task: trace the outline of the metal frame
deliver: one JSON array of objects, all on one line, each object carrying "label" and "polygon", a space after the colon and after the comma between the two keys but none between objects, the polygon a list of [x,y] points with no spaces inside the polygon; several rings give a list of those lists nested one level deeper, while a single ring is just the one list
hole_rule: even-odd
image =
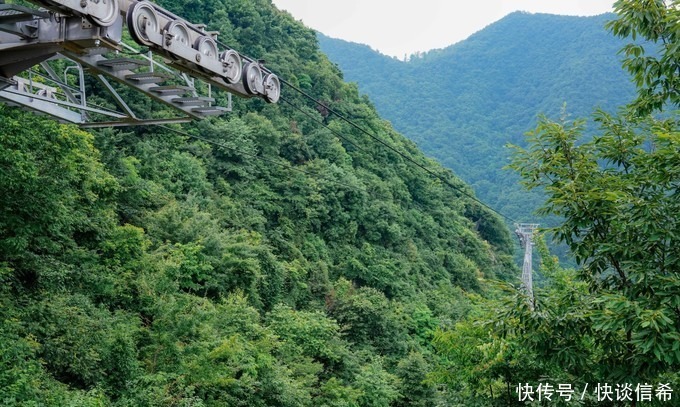
[{"label": "metal frame", "polygon": [[532,310],[534,309],[533,280],[532,273],[533,241],[533,237],[539,226],[539,224],[533,224],[526,223],[522,224],[516,224],[515,234],[519,237],[522,248],[525,249],[522,272],[522,286],[528,298],[529,305]]},{"label": "metal frame", "polygon": [[[215,38],[217,33],[205,31],[204,26],[192,24],[148,1],[126,0],[29,0],[50,11],[38,10],[16,5],[0,4],[0,102],[20,106],[37,112],[51,115],[63,122],[76,123],[84,127],[119,126],[184,122],[232,111],[232,94],[242,97],[259,97],[271,103],[279,101],[280,83],[277,77],[258,62],[242,56],[230,48],[220,53]],[[171,107],[178,113],[178,117],[168,119],[142,118],[138,112],[134,112],[119,93],[120,85],[139,91],[155,101]],[[114,111],[88,103],[85,74],[93,76],[120,110]],[[50,61],[58,58],[74,61],[66,69],[78,69],[78,89],[69,86],[67,79],[61,80]],[[39,66],[46,88],[27,86],[19,75],[35,66]],[[124,24],[136,40],[142,39],[149,52],[145,55],[121,41]],[[255,83],[244,83],[241,63],[255,64],[263,74]],[[212,86],[228,91],[227,107],[214,106]],[[184,41],[179,41],[166,29],[173,24],[186,28]],[[196,78],[207,84],[207,95],[201,95],[194,84]],[[121,57],[120,52],[132,52],[132,57]],[[160,63],[154,53],[166,61],[169,66]],[[148,19],[158,19],[150,25]],[[168,80],[180,84],[165,84]],[[146,12],[138,15],[139,10]]]}]

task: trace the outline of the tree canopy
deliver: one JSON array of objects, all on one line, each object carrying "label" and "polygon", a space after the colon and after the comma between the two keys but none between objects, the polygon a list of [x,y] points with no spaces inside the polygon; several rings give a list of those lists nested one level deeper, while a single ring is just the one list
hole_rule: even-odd
[{"label": "tree canopy", "polygon": [[[320,36],[321,47],[343,70],[347,79],[358,83],[360,91],[369,95],[381,115],[392,122],[396,129],[414,141],[425,151],[470,184],[483,201],[514,219],[554,224],[557,218],[549,217],[538,220],[533,213],[545,198],[540,189],[527,191],[522,188],[516,173],[504,170],[510,158],[509,151],[504,146],[509,143],[525,146],[523,134],[535,126],[539,112],[553,118],[559,115],[565,103],[570,117],[588,117],[595,107],[611,113],[634,96],[635,89],[621,63],[618,51],[626,42],[605,30],[605,24],[617,17],[611,13],[588,17],[566,16],[514,12],[456,44],[402,61],[382,55],[366,46]],[[592,134],[597,126],[590,121],[585,130],[586,135]]]},{"label": "tree canopy", "polygon": [[[447,357],[451,368],[440,371],[440,380],[457,384],[462,394],[480,397],[490,404],[499,399],[522,405],[521,389],[537,388],[541,378],[549,378],[553,383],[570,383],[585,391],[587,384],[598,385],[581,401],[587,405],[647,405],[664,405],[671,402],[664,389],[676,387],[680,381],[680,220],[680,138],[675,81],[677,74],[678,38],[670,33],[677,22],[678,1],[616,1],[617,19],[608,25],[614,34],[645,42],[645,47],[659,46],[654,56],[643,56],[639,45],[627,45],[621,50],[626,56],[624,63],[638,84],[638,97],[616,116],[598,110],[593,117],[600,128],[590,140],[584,133],[584,120],[540,120],[535,130],[527,135],[528,148],[515,147],[511,168],[519,173],[526,188],[544,188],[547,198],[540,212],[559,216],[563,221],[546,231],[568,245],[579,264],[576,270],[563,270],[539,240],[542,257],[541,273],[546,277],[545,286],[538,289],[533,310],[523,293],[505,285],[501,288],[511,296],[482,301],[476,320],[461,321],[454,329],[437,332],[436,339],[441,354]],[[609,385],[615,397],[604,398],[603,384]],[[460,344],[462,339],[473,342],[473,350]],[[655,395],[645,399],[643,393],[654,388]],[[488,307],[499,307],[501,312],[488,313]]]},{"label": "tree canopy", "polygon": [[[515,271],[508,232],[497,215],[475,201],[468,185],[425,156],[381,118],[354,85],[345,84],[338,69],[320,52],[314,32],[272,6],[271,1],[163,1],[161,5],[192,21],[204,22],[232,47],[266,62],[278,75],[346,115],[401,154],[395,153],[336,117],[329,117],[307,98],[287,87],[283,92],[288,103],[268,105],[259,100],[234,99],[234,113],[181,126],[105,129],[90,133],[5,106],[0,109],[0,401],[4,406],[376,406],[437,405],[448,397],[425,378],[437,361],[430,343],[435,329],[464,315],[467,293],[480,292],[484,279],[511,278]],[[169,114],[140,95],[123,91],[128,105],[141,114]],[[440,176],[437,180],[405,160],[408,156]],[[92,101],[112,103],[95,90]]]},{"label": "tree canopy", "polygon": [[[615,34],[639,36],[662,47],[646,63],[628,62],[653,86],[650,97],[618,115],[597,112],[598,132],[585,139],[582,120],[541,120],[511,164],[529,187],[546,189],[544,212],[564,219],[551,231],[571,248],[579,264],[576,270],[563,269],[537,238],[544,281],[531,308],[517,283],[511,240],[502,219],[475,200],[470,187],[421,152],[377,115],[376,110],[319,50],[314,33],[267,1],[165,1],[165,8],[221,32],[222,41],[262,59],[286,80],[316,97],[394,149],[389,148],[290,89],[284,88],[287,104],[268,105],[259,100],[235,100],[233,114],[180,126],[105,129],[90,133],[5,106],[0,109],[0,401],[6,406],[281,406],[360,407],[524,405],[516,391],[546,378],[582,389],[585,383],[631,384],[648,385],[677,387],[680,361],[680,281],[678,237],[680,138],[671,83],[678,50],[675,37],[640,34],[657,25],[669,31],[678,2],[619,1]],[[132,108],[166,112],[138,95],[126,94]],[[583,405],[605,405],[590,391]],[[412,165],[407,157],[429,168],[439,179]]]}]

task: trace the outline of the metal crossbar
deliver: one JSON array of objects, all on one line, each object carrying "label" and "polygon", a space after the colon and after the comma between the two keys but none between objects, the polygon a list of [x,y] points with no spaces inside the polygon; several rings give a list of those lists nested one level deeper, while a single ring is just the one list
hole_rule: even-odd
[{"label": "metal crossbar", "polygon": [[[247,98],[258,97],[275,104],[280,96],[280,80],[260,63],[216,42],[217,32],[206,31],[204,25],[191,23],[146,0],[29,0],[44,9],[39,10],[17,5],[0,3],[0,102],[21,106],[40,114],[49,114],[61,121],[76,123],[82,126],[123,126],[187,121],[231,112],[231,94]],[[131,88],[173,109],[179,116],[175,118],[154,119],[132,109],[119,93],[122,88]],[[113,114],[87,103],[84,74],[92,75],[120,111]],[[77,93],[68,87],[66,79],[57,78],[50,61],[56,58],[68,59],[78,66],[81,88]],[[40,66],[48,79],[43,88],[25,86],[21,75],[35,66]],[[133,39],[149,51],[141,52],[122,42],[124,26],[128,29]],[[212,93],[212,87],[228,91],[227,106],[217,106]],[[199,89],[208,92],[200,95]],[[170,65],[160,63],[159,58]]]}]

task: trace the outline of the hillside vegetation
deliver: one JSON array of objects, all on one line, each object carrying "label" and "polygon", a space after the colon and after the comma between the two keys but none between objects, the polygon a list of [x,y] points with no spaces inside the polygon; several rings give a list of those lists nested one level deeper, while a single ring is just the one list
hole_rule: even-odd
[{"label": "hillside vegetation", "polygon": [[[366,46],[329,38],[319,34],[321,48],[343,71],[348,81],[357,82],[360,90],[371,98],[380,114],[421,148],[471,185],[482,199],[501,212],[521,221],[537,221],[532,213],[544,199],[540,191],[524,192],[515,173],[503,169],[509,162],[508,143],[524,145],[523,134],[535,126],[539,113],[557,119],[565,114],[572,118],[589,116],[596,107],[612,112],[632,98],[634,87],[621,65],[619,53],[625,42],[608,33],[603,25],[616,17],[613,13],[592,17],[575,17],[515,12],[455,45],[416,56],[405,62],[384,56]],[[591,125],[586,133],[593,133],[595,126]]]},{"label": "hillside vegetation", "polygon": [[[637,96],[618,115],[598,112],[591,121],[541,118],[523,141],[512,147],[510,166],[527,188],[545,191],[541,214],[560,219],[551,233],[571,250],[579,268],[566,270],[548,251],[541,236],[534,237],[544,280],[529,298],[515,281],[519,271],[511,262],[512,241],[503,221],[473,198],[471,187],[427,157],[393,128],[319,50],[315,33],[273,7],[270,0],[190,1],[165,0],[162,6],[220,32],[223,41],[245,53],[261,59],[291,84],[283,89],[284,104],[268,105],[260,100],[235,100],[234,113],[181,126],[108,129],[90,133],[5,106],[0,109],[0,402],[4,406],[219,407],[395,407],[571,405],[592,406],[675,406],[680,382],[680,245],[680,71],[680,0],[618,0],[612,33],[626,41],[623,65],[635,81]],[[140,95],[125,93],[130,106],[142,114],[170,115]],[[315,104],[291,86],[321,99],[328,107]],[[409,159],[429,168],[438,178],[419,170]],[[356,126],[340,119],[330,111],[343,112]],[[100,94],[90,95],[101,104],[111,103]],[[557,392],[572,390],[572,402]]]},{"label": "hillside vegetation", "polygon": [[675,392],[680,384],[680,202],[680,103],[679,38],[680,1],[656,1],[620,0],[615,3],[618,18],[607,26],[613,34],[630,42],[622,49],[623,65],[637,84],[637,96],[615,116],[598,110],[592,117],[597,129],[588,135],[584,119],[540,119],[534,130],[526,135],[526,148],[514,145],[510,167],[521,176],[524,187],[545,190],[546,199],[539,209],[541,214],[557,216],[562,220],[549,232],[568,246],[578,264],[577,270],[563,269],[538,237],[535,244],[541,255],[540,270],[547,280],[530,298],[521,290],[505,287],[506,296],[481,300],[476,312],[453,328],[437,332],[435,342],[448,367],[439,371],[439,378],[448,383],[463,405],[487,406],[498,405],[668,406],[677,404]]},{"label": "hillside vegetation", "polygon": [[[314,32],[274,8],[269,0],[167,1],[159,3],[177,14],[220,31],[220,40],[251,56],[261,58],[283,78],[329,104],[401,152],[448,180],[454,188],[428,175],[342,121],[326,114],[287,86],[282,96],[313,118],[284,103],[270,106],[259,100],[235,100],[233,114],[173,128],[141,127],[90,133],[5,106],[0,109],[0,405],[11,406],[434,406],[450,397],[425,377],[439,364],[431,343],[435,330],[452,325],[465,316],[488,279],[511,279],[518,272],[511,261],[511,237],[499,218],[469,197],[472,190],[446,169],[425,158],[415,145],[397,133],[320,52]],[[141,112],[164,113],[140,95],[126,93],[129,105]],[[353,143],[337,138],[321,121]]]}]

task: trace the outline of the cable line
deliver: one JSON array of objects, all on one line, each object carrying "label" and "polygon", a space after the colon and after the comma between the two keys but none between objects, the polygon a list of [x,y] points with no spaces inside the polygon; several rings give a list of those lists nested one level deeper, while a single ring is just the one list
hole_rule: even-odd
[{"label": "cable line", "polygon": [[[507,220],[513,223],[518,223],[516,220],[500,212],[464,190],[460,187],[451,183],[448,179],[438,174],[387,143],[379,137],[366,130],[339,112],[331,108],[307,93],[303,90],[292,84],[284,79],[280,79],[282,83],[304,96],[319,106],[323,108],[365,135],[376,141],[401,157],[444,183],[480,205]],[[314,120],[323,125],[331,131],[337,136],[349,142],[345,137],[340,136],[325,123],[316,119]],[[312,117],[308,113],[303,111],[298,107],[294,106],[290,101],[284,99],[284,101],[298,110]],[[355,142],[350,144],[356,146]]]},{"label": "cable line", "polygon": [[[517,221],[495,209],[464,190],[460,187],[453,184],[447,179],[428,168],[386,142],[379,137],[373,134],[346,117],[341,113],[329,107],[303,90],[284,79],[279,76],[280,82],[304,96],[316,104],[334,115],[354,128],[377,142],[383,146],[442,182],[480,205],[507,220],[513,223],[517,223]],[[297,110],[321,124],[338,137],[355,147],[365,152],[366,150],[362,148],[347,138],[339,134],[322,121],[319,121],[307,112],[303,111],[300,107],[296,106],[286,99],[283,100]],[[230,48],[227,44],[225,44],[220,41],[215,41],[219,46]],[[243,56],[248,60],[257,61],[247,56]]]},{"label": "cable line", "polygon": [[332,133],[337,137],[345,141],[354,147],[358,150],[368,153],[368,151],[351,140],[335,130],[331,128],[325,123],[310,113],[306,111],[300,107],[295,105],[290,101],[282,96],[281,100],[308,117],[318,123],[324,126]]}]

